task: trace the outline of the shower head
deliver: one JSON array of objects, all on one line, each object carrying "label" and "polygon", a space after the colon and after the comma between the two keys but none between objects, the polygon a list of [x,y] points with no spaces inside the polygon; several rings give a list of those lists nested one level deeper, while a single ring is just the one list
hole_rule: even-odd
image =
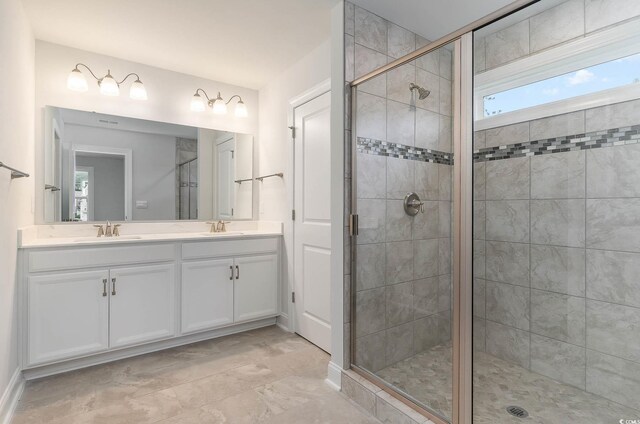
[{"label": "shower head", "polygon": [[424,88],[419,86],[414,83],[410,83],[409,89],[413,92],[414,90],[418,90],[419,99],[422,100],[426,98],[430,95],[430,91]]}]

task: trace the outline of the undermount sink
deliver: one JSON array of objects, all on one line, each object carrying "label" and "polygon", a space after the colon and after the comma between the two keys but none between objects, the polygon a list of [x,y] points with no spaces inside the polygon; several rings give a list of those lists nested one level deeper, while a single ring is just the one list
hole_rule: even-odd
[{"label": "undermount sink", "polygon": [[74,243],[93,242],[105,242],[109,241],[128,240],[137,240],[142,239],[142,236],[132,235],[130,236],[124,236],[102,237],[86,237],[73,240]]}]

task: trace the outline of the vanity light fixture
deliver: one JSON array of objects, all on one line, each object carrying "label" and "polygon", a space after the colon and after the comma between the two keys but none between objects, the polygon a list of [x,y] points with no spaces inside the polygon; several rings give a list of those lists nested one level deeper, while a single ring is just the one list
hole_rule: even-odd
[{"label": "vanity light fixture", "polygon": [[68,89],[80,92],[86,92],[88,89],[88,84],[84,75],[78,67],[83,66],[96,80],[99,86],[101,94],[109,96],[119,96],[120,92],[120,85],[131,76],[134,76],[136,79],[130,87],[129,95],[131,99],[138,100],[147,100],[147,92],[137,73],[130,73],[124,77],[121,81],[118,81],[110,74],[110,69],[104,77],[98,78],[88,66],[79,62],[68,76],[67,83]]},{"label": "vanity light fixture", "polygon": [[[191,110],[195,112],[201,112],[205,111],[207,106],[211,107],[214,113],[214,114],[223,115],[227,113],[227,106],[233,99],[237,97],[238,101],[235,107],[234,112],[235,116],[239,118],[246,118],[248,115],[248,110],[242,99],[239,95],[233,95],[230,99],[226,101],[221,97],[221,93],[219,91],[215,99],[211,99],[203,89],[198,88],[191,100]],[[200,94],[200,91],[204,95],[204,99]]]}]

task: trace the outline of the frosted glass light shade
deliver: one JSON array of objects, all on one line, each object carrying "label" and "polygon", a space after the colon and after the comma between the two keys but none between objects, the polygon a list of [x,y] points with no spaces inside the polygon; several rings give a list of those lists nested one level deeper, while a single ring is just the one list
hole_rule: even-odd
[{"label": "frosted glass light shade", "polygon": [[206,103],[202,96],[200,96],[197,92],[192,98],[190,107],[191,111],[198,112],[204,112],[206,109]]},{"label": "frosted glass light shade", "polygon": [[145,88],[141,81],[138,78],[132,85],[130,89],[130,98],[136,100],[147,100],[147,93]]},{"label": "frosted glass light shade", "polygon": [[74,91],[82,92],[86,92],[88,89],[88,85],[86,79],[80,70],[76,69],[72,70],[68,77],[67,82],[67,88]]},{"label": "frosted glass light shade", "polygon": [[248,115],[247,107],[246,106],[242,100],[240,100],[237,104],[235,108],[235,116],[239,118],[246,118]]},{"label": "frosted glass light shade", "polygon": [[213,112],[216,114],[223,115],[227,113],[227,106],[223,99],[222,100],[221,96],[219,92],[218,95],[214,103],[213,104]]},{"label": "frosted glass light shade", "polygon": [[119,96],[119,87],[117,83],[113,77],[108,73],[102,80],[100,83],[100,93],[104,95],[111,96]]}]

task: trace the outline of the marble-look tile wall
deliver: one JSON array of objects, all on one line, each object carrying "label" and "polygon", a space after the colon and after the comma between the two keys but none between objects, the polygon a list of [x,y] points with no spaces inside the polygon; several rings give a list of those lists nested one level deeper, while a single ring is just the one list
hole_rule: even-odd
[{"label": "marble-look tile wall", "polygon": [[[451,303],[451,246],[450,239],[451,189],[451,166],[414,160],[380,156],[361,151],[357,153],[357,205],[360,228],[356,249],[357,260],[355,298],[356,363],[374,372],[450,339]],[[382,75],[359,86],[357,96],[356,136],[451,153],[451,93],[452,65],[451,50],[442,49]],[[428,43],[424,38],[348,2],[345,11],[345,80],[351,81]],[[405,214],[403,207],[404,195],[416,191],[425,203],[425,213],[412,217]],[[424,100],[420,100],[408,90],[411,82],[429,89],[432,93]],[[345,171],[346,194],[351,197],[351,163],[348,159]],[[351,129],[348,125],[345,137],[346,159],[351,157]],[[345,275],[345,301],[348,303],[350,275]],[[350,257],[345,256],[345,272],[350,272]],[[345,244],[348,249],[350,240],[345,228]],[[349,211],[351,199],[345,199]],[[348,106],[347,124],[351,123]]]},{"label": "marble-look tile wall", "polygon": [[[624,136],[621,141],[589,146],[583,150],[475,162],[474,168],[474,347],[549,377],[634,408],[640,404],[640,282],[640,145]],[[639,19],[640,3],[634,0],[569,0],[536,16],[475,40],[475,69],[478,73],[628,19]],[[618,135],[613,129],[640,125],[640,99],[476,132],[473,144],[476,151],[500,146],[612,130],[607,134],[597,136],[598,142]],[[504,156],[508,148],[497,151],[497,156]]]},{"label": "marble-look tile wall", "polygon": [[476,38],[474,46],[474,65],[476,72],[488,70],[535,53],[552,48],[557,45],[586,35],[640,15],[640,2],[636,0],[568,0],[552,8],[546,10],[536,15],[495,32]]}]

